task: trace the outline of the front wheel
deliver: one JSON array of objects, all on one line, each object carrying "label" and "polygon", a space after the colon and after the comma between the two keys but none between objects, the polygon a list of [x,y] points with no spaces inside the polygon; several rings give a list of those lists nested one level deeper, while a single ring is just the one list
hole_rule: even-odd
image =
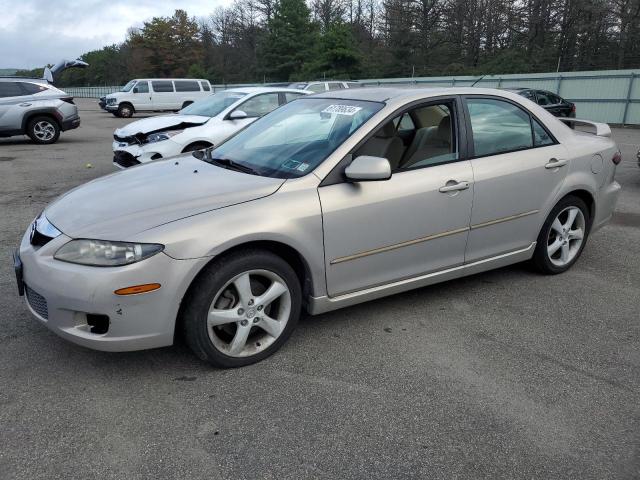
[{"label": "front wheel", "polygon": [[133,116],[134,111],[133,107],[129,104],[120,104],[117,111],[117,116],[123,118],[129,118]]},{"label": "front wheel", "polygon": [[574,196],[567,196],[554,207],[544,224],[538,238],[535,252],[532,260],[533,264],[540,272],[548,274],[558,274],[566,271],[576,262],[585,246],[590,227],[589,209],[583,200]]},{"label": "front wheel", "polygon": [[185,300],[185,306],[182,317],[186,342],[197,356],[215,366],[224,368],[244,366],[257,362],[271,355],[283,345],[297,324],[301,308],[301,288],[297,277],[291,266],[281,258],[267,251],[254,250],[238,252],[211,263],[200,276]]}]

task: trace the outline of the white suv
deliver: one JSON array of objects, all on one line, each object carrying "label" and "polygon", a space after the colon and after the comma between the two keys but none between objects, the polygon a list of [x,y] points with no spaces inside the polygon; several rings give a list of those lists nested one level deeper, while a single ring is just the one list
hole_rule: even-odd
[{"label": "white suv", "polygon": [[107,95],[105,109],[116,116],[130,118],[135,112],[144,111],[176,111],[189,105],[197,100],[211,95],[212,89],[208,80],[202,79],[137,79],[129,81],[120,92]]}]

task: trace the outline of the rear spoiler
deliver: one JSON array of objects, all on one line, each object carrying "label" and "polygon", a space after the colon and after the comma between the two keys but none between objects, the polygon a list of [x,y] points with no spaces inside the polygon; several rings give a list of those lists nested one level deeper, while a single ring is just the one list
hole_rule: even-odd
[{"label": "rear spoiler", "polygon": [[611,137],[611,130],[608,124],[595,122],[567,117],[558,117],[558,120],[568,124],[574,124],[587,125],[595,127],[597,136],[607,137]]}]

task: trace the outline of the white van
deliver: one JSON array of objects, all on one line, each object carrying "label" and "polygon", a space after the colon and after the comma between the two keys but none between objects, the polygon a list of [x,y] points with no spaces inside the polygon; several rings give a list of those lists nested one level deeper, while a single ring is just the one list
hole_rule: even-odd
[{"label": "white van", "polygon": [[119,117],[132,117],[135,112],[146,111],[177,111],[187,106],[197,100],[208,96],[213,92],[209,80],[201,79],[194,79],[180,78],[178,79],[135,79],[130,81],[118,92],[107,95],[105,109]]}]

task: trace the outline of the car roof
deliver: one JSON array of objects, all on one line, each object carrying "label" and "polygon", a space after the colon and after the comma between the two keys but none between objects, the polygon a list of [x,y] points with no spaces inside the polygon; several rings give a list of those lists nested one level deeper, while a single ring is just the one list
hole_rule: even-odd
[{"label": "car roof", "polygon": [[49,85],[49,83],[46,79],[40,78],[27,77],[15,76],[0,76],[0,81],[22,81],[33,82],[42,84]]},{"label": "car roof", "polygon": [[315,94],[312,98],[325,98],[346,99],[381,102],[388,103],[402,103],[405,101],[417,100],[424,98],[448,95],[488,95],[501,96],[507,98],[520,98],[517,94],[504,89],[469,87],[439,87],[429,88],[405,86],[407,87],[370,87],[329,91]]},{"label": "car roof", "polygon": [[208,81],[207,79],[199,78],[136,78],[129,80],[132,81],[205,81],[209,82]]},{"label": "car roof", "polygon": [[258,93],[272,93],[283,92],[298,93],[309,94],[309,92],[303,90],[283,87],[239,87],[235,88],[231,88],[224,91],[249,94]]}]

